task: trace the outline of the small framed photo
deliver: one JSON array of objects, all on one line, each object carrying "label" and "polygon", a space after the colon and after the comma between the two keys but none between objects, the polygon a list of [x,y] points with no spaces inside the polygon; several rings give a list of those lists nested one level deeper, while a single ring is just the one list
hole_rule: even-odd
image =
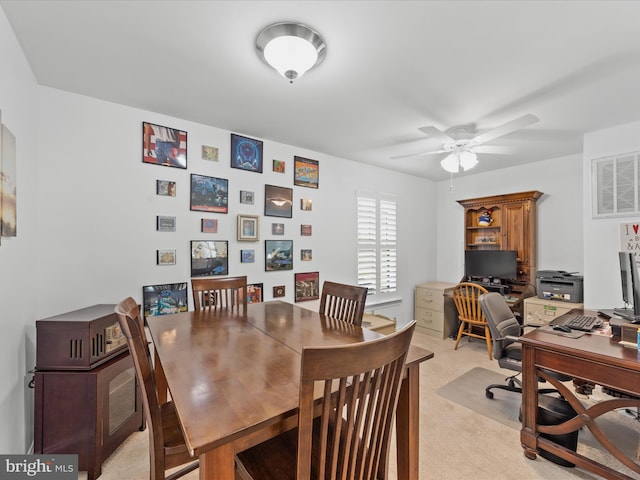
[{"label": "small framed photo", "polygon": [[160,180],[156,180],[156,194],[162,196],[167,196],[176,197],[176,181]]},{"label": "small framed photo", "polygon": [[231,168],[235,168],[260,173],[263,171],[263,143],[262,141],[245,137],[231,133]]},{"label": "small framed photo", "polygon": [[156,216],[156,230],[163,232],[176,232],[176,217],[172,216]]},{"label": "small framed photo", "polygon": [[201,221],[201,232],[204,233],[217,233],[218,231],[218,220],[216,219],[210,219],[202,218]]},{"label": "small framed photo", "polygon": [[240,203],[243,204],[249,204],[253,205],[254,203],[254,192],[241,190],[240,193]]},{"label": "small framed photo", "polygon": [[144,317],[155,316],[188,311],[187,291],[187,283],[173,283],[171,284],[164,284],[143,286],[143,313]]},{"label": "small framed photo", "polygon": [[312,249],[302,249],[301,252],[301,261],[311,261],[312,259]]},{"label": "small framed photo", "polygon": [[285,226],[284,223],[272,223],[272,235],[284,235],[285,230]]},{"label": "small framed photo", "polygon": [[283,161],[278,160],[274,159],[273,162],[273,171],[279,173],[285,173],[285,162]]},{"label": "small framed photo", "polygon": [[301,198],[301,210],[306,211],[311,211],[312,209],[312,200],[303,198],[302,200]]},{"label": "small framed photo", "polygon": [[265,216],[292,218],[292,209],[293,189],[291,188],[269,185],[265,185],[265,203],[264,212]]},{"label": "small framed photo", "polygon": [[237,218],[237,241],[259,241],[259,216],[255,215],[249,215],[239,214]]},{"label": "small framed photo", "polygon": [[301,236],[311,236],[312,234],[312,225],[307,224],[303,224],[302,226],[301,224]]},{"label": "small framed photo", "polygon": [[218,162],[218,149],[217,147],[209,146],[202,145],[202,151],[201,155],[203,160]]},{"label": "small framed photo", "polygon": [[207,276],[228,275],[228,241],[209,241],[201,240],[199,241],[191,240],[191,277],[202,276]]},{"label": "small framed photo", "polygon": [[187,132],[164,126],[143,122],[143,163],[147,163],[179,168],[187,169]]},{"label": "small framed photo", "polygon": [[255,261],[255,250],[253,249],[242,249],[241,252],[241,263],[254,263]]},{"label": "small framed photo", "polygon": [[265,271],[276,271],[293,270],[293,240],[265,240]]},{"label": "small framed photo", "polygon": [[[256,283],[254,284],[247,284],[247,303],[259,303],[263,301],[263,283]],[[240,299],[242,299],[242,294],[240,294]],[[242,292],[242,290],[239,291]]]},{"label": "small framed photo", "polygon": [[318,189],[319,183],[319,161],[308,159],[294,155],[294,185]]},{"label": "small framed photo", "polygon": [[285,296],[286,289],[284,285],[279,285],[281,286],[274,286],[273,289],[273,297],[276,298],[280,298]]},{"label": "small framed photo", "polygon": [[190,209],[193,211],[200,211],[216,213],[228,213],[228,180],[224,179],[196,174],[191,174],[191,194]]},{"label": "small framed photo", "polygon": [[157,250],[157,265],[176,265],[176,250]]},{"label": "small framed photo", "polygon": [[310,272],[306,273],[295,273],[295,302],[314,300],[319,299],[319,272]]}]

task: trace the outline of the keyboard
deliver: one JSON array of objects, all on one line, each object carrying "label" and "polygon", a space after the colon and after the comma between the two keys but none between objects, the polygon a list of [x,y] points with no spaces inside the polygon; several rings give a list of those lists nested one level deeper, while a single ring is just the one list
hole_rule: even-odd
[{"label": "keyboard", "polygon": [[601,320],[595,316],[591,316],[579,314],[569,314],[563,324],[563,325],[567,326],[573,330],[590,331],[594,328],[601,326]]}]

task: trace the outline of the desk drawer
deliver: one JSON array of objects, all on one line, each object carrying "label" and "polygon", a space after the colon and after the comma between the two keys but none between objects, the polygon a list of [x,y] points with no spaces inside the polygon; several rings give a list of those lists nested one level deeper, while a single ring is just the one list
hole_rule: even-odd
[{"label": "desk drawer", "polygon": [[443,311],[443,307],[444,299],[442,290],[435,290],[417,287],[415,291],[415,309],[423,308],[441,312]]}]

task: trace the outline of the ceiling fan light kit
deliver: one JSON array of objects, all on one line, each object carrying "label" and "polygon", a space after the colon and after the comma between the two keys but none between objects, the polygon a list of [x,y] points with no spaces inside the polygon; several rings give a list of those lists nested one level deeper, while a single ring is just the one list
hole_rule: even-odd
[{"label": "ceiling fan light kit", "polygon": [[258,36],[256,40],[256,49],[260,59],[273,68],[292,83],[306,72],[314,68],[322,62],[326,54],[326,46],[323,40],[316,31],[305,25],[293,22],[281,22],[266,27]]}]

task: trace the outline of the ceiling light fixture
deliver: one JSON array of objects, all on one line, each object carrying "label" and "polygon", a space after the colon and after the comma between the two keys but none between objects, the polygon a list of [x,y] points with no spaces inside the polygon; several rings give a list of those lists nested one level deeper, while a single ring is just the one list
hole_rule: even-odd
[{"label": "ceiling light fixture", "polygon": [[256,49],[260,58],[268,65],[275,69],[292,83],[296,79],[301,77],[304,73],[320,64],[324,59],[326,52],[326,45],[318,33],[306,25],[292,22],[281,22],[266,27],[258,36],[256,40]]},{"label": "ceiling light fixture", "polygon": [[472,168],[478,163],[477,156],[475,153],[469,150],[461,149],[457,149],[441,161],[442,168],[448,172],[453,173],[458,173],[460,166],[466,171]]}]

